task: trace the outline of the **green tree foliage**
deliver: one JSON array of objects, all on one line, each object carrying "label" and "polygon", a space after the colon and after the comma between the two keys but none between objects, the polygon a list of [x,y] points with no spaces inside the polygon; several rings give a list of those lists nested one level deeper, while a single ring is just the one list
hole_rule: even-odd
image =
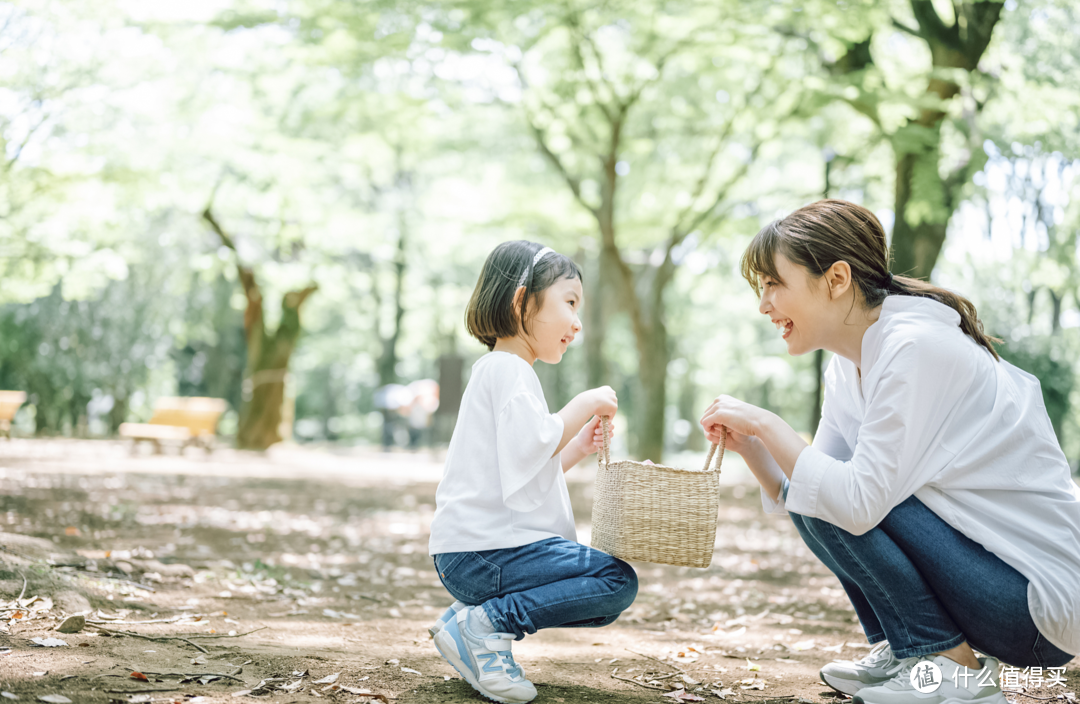
[{"label": "green tree foliage", "polygon": [[611,296],[594,296],[590,305],[588,343],[590,384],[606,383],[604,331],[609,317],[617,312],[627,314],[637,353],[640,401],[635,404],[635,436],[638,453],[659,459],[663,450],[671,341],[667,331],[665,299],[679,261],[702,240],[711,238],[753,192],[743,181],[758,164],[761,149],[799,109],[798,65],[772,58],[783,53],[784,38],[755,33],[750,20],[764,8],[751,3],[686,3],[677,7],[635,3],[581,4],[453,2],[444,27],[463,52],[467,47],[511,67],[518,81],[502,91],[502,100],[516,107],[539,149],[578,204],[592,218],[599,247],[595,286]]},{"label": "green tree foliage", "polygon": [[[1040,376],[1061,439],[1071,457],[1080,457],[1075,359],[1079,358],[1076,241],[1080,52],[1070,30],[1080,22],[1074,2],[1047,0],[1013,3],[927,1],[602,3],[484,0],[342,2],[337,0],[237,0],[209,6],[24,0],[0,5],[0,126],[4,163],[0,178],[0,385],[30,391],[43,433],[144,418],[156,396],[183,393],[225,397],[239,411],[248,380],[250,416],[273,420],[290,394],[278,380],[266,399],[256,399],[256,375],[286,365],[270,343],[284,329],[301,439],[375,440],[372,395],[383,384],[436,376],[444,354],[473,360],[485,350],[464,335],[460,319],[482,260],[497,242],[526,237],[555,247],[582,262],[586,273],[586,335],[559,367],[537,367],[553,407],[588,385],[613,384],[638,457],[694,448],[696,414],[715,393],[733,393],[784,415],[799,431],[812,428],[813,360],[789,358],[738,275],[738,257],[761,224],[821,196],[826,154],[833,153],[831,195],[865,203],[881,215],[893,238],[897,269],[929,276],[972,297],[1011,358]],[[264,324],[253,346],[245,341],[245,313]],[[232,249],[202,215],[213,193],[213,217]],[[314,282],[320,289],[299,307],[298,294]]]}]

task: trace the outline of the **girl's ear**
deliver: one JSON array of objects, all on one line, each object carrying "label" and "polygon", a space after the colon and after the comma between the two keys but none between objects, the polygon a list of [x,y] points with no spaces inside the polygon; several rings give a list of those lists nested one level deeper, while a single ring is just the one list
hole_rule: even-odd
[{"label": "girl's ear", "polygon": [[512,302],[512,314],[516,318],[520,324],[520,314],[521,308],[526,292],[526,288],[523,286],[519,286],[515,291]]},{"label": "girl's ear", "polygon": [[830,299],[834,300],[839,298],[845,294],[851,287],[852,283],[852,276],[850,264],[844,261],[837,261],[827,270],[824,277],[829,289]]}]

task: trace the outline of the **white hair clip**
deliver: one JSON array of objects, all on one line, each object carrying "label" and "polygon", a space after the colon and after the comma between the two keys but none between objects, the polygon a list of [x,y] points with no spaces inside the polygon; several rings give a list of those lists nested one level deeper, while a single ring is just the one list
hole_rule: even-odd
[{"label": "white hair clip", "polygon": [[519,282],[519,287],[524,286],[530,272],[544,256],[550,253],[555,253],[554,250],[548,247],[544,247],[536,253],[532,262],[531,266],[524,271]]}]

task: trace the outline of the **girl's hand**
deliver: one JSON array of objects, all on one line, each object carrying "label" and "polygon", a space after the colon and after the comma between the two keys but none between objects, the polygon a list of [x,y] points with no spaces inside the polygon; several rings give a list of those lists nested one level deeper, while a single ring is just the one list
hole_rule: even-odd
[{"label": "girl's hand", "polygon": [[[598,451],[603,445],[603,431],[600,416],[594,416],[581,430],[577,435],[575,439],[579,449],[584,455],[588,455]],[[613,438],[615,434],[614,424],[609,422],[609,438]]]},{"label": "girl's hand", "polygon": [[604,386],[593,389],[589,392],[593,396],[592,400],[594,404],[593,413],[597,416],[609,416],[614,417],[618,409],[618,400],[615,391],[609,386]]},{"label": "girl's hand", "polygon": [[727,449],[742,455],[756,442],[757,421],[763,413],[762,409],[729,396],[719,396],[703,415],[700,423],[709,442],[719,443],[721,438],[721,428],[726,427],[728,432],[726,445]]}]

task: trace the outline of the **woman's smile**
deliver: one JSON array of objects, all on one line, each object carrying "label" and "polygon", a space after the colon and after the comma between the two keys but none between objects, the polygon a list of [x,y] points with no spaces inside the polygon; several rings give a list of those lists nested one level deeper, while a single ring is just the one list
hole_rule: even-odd
[{"label": "woman's smile", "polygon": [[778,330],[782,331],[782,339],[787,340],[793,331],[794,325],[792,320],[784,318],[771,318],[772,321],[776,326]]}]

